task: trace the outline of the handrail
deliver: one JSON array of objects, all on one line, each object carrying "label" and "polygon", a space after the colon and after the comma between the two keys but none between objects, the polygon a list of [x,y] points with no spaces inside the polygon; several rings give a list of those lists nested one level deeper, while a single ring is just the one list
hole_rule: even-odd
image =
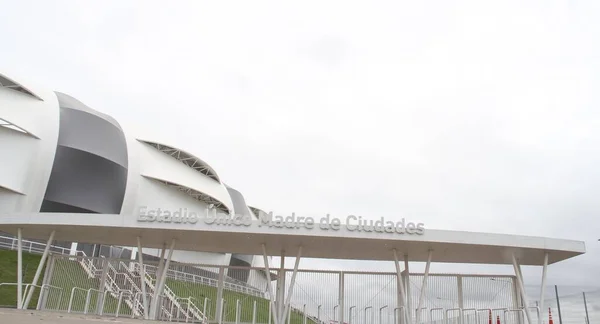
[{"label": "handrail", "polygon": [[80,291],[87,292],[87,290],[82,288],[77,287],[73,287],[71,290],[71,293],[69,301],[67,313],[71,313],[73,300],[74,296],[74,294],[76,291]]},{"label": "handrail", "polygon": [[448,313],[454,311],[459,311],[459,319],[460,323],[464,323],[463,318],[462,308],[449,308],[445,310],[445,320],[446,324],[448,323]]},{"label": "handrail", "polygon": [[[91,288],[90,287],[87,291],[85,306],[84,310],[84,314],[86,314],[88,313],[89,303],[91,296],[91,292],[94,291],[98,293],[99,295],[105,295],[106,293],[107,292],[103,291],[97,289]],[[103,297],[104,300],[104,296]]]}]

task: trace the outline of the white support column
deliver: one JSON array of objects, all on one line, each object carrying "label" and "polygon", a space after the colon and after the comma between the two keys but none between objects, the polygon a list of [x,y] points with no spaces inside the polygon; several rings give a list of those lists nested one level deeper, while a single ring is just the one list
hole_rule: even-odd
[{"label": "white support column", "polygon": [[427,281],[429,273],[431,260],[432,258],[432,250],[428,250],[428,259],[427,261],[423,279],[417,308],[416,319],[416,323],[420,323],[421,314],[421,310],[425,295],[425,293],[427,285]]},{"label": "white support column", "polygon": [[520,291],[521,296],[523,304],[525,314],[527,319],[527,323],[529,324],[533,324],[531,318],[527,297],[526,293],[524,289],[524,285],[522,275],[520,269],[520,267],[514,254],[513,252],[512,257],[512,261],[514,269],[517,279],[517,284]]},{"label": "white support column", "polygon": [[412,322],[412,316],[413,312],[412,307],[412,300],[410,288],[410,272],[409,267],[408,254],[404,254],[405,273],[406,271],[405,280],[406,280],[405,285],[407,300],[407,306],[406,311],[408,314],[410,321],[406,324],[408,324]]},{"label": "white support column", "polygon": [[287,293],[287,297],[285,301],[285,306],[284,308],[285,310],[281,317],[280,323],[285,323],[286,318],[288,313],[291,308],[290,304],[293,292],[294,286],[299,265],[302,253],[302,246],[300,246],[298,250],[297,256],[295,262],[295,263],[289,288],[289,292]]},{"label": "white support column", "polygon": [[[156,270],[154,288],[154,293],[151,302],[150,310],[149,315],[150,319],[154,319],[156,318],[158,302],[158,285],[161,278],[162,271],[164,264],[164,260],[166,248],[166,243],[163,243],[163,247],[161,251],[160,258],[158,266]],[[144,279],[143,277],[142,280]]]},{"label": "white support column", "polygon": [[[270,299],[270,311],[275,322],[274,324],[279,324],[277,318],[277,313],[275,307],[275,298],[273,290],[270,276],[271,274],[269,266],[268,257],[266,251],[266,249],[265,244],[262,244],[264,263],[266,270],[268,291]],[[269,323],[270,324],[270,320]]]},{"label": "white support column", "polygon": [[22,229],[18,227],[17,234],[17,309],[22,309],[22,292],[23,294],[22,287],[23,281],[22,270]]},{"label": "white support column", "polygon": [[165,279],[166,281],[166,276],[171,259],[173,251],[175,244],[175,239],[173,239],[170,246],[169,253],[166,259],[164,259],[165,249],[161,252],[161,261],[164,261],[162,266],[157,273],[157,281],[155,287],[154,297],[153,304],[154,308],[151,315],[155,321],[158,317],[160,307],[159,306],[159,301],[164,285]]},{"label": "white support column", "polygon": [[162,294],[166,280],[167,275],[172,257],[174,251],[176,240],[172,239],[169,249],[168,257],[166,259],[163,270],[162,271],[160,280],[159,289],[158,288],[159,295],[163,295]]},{"label": "white support column", "polygon": [[141,280],[140,281],[142,298],[143,310],[144,314],[143,315],[145,320],[148,320],[148,302],[146,292],[146,286],[145,279],[146,275],[145,266],[143,260],[143,253],[140,235],[137,238],[137,255],[138,261],[140,268],[140,276]]},{"label": "white support column", "polygon": [[285,264],[285,252],[283,249],[281,252],[280,266],[279,275],[277,283],[277,293],[278,295],[277,300],[277,304],[278,320],[280,324],[283,324],[282,320],[285,309],[284,304],[285,306],[285,283],[286,279]]},{"label": "white support column", "polygon": [[[540,311],[541,309],[540,314],[543,314],[544,310],[544,305],[545,291],[546,281],[547,269],[549,254],[547,251],[544,256],[544,260],[542,272],[542,277],[541,288],[539,305]],[[538,324],[542,324],[542,315],[538,316]]]},{"label": "white support column", "polygon": [[[52,231],[46,245],[37,269],[33,280],[29,290],[22,308],[27,309],[29,305],[33,295],[40,276],[43,268],[45,264],[51,245],[54,239],[55,231]],[[43,291],[39,292],[43,294]],[[41,298],[41,294],[40,296],[39,298]]]},{"label": "white support column", "polygon": [[[404,322],[405,324],[409,324],[410,320],[408,312],[407,303],[406,293],[402,276],[402,274],[398,258],[397,251],[395,248],[393,251],[395,264],[397,275],[397,282],[398,290],[400,293],[401,298],[400,299],[402,304],[398,306],[404,308]],[[396,324],[400,324],[398,323],[393,323]]]}]

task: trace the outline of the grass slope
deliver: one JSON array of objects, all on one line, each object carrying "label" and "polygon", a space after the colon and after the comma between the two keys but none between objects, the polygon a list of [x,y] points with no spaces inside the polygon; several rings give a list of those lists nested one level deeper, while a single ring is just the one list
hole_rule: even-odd
[{"label": "grass slope", "polygon": [[[227,290],[223,290],[223,297],[225,301],[224,312],[224,322],[235,322],[236,312],[236,306],[238,299],[240,304],[240,322],[252,323],[252,319],[254,304],[256,301],[256,323],[268,323],[269,317],[269,300],[267,299]],[[210,300],[207,306],[207,314],[211,320],[215,320],[215,303],[217,299],[217,288],[210,286],[200,284],[167,279],[166,283],[173,292],[178,296],[182,298],[192,297],[192,300],[200,310],[203,310],[205,297]],[[303,324],[303,313],[292,311],[290,320],[290,324]],[[315,323],[307,318],[307,323],[312,324]]]},{"label": "grass slope", "polygon": [[[100,282],[99,278],[89,276],[79,263],[68,259],[60,258],[55,260],[53,274],[49,284],[62,289],[62,296],[59,300],[56,290],[49,294],[46,306],[49,309],[67,310],[73,287],[82,288],[75,290],[72,307],[73,312],[83,312],[85,303],[87,289],[98,289]],[[252,322],[254,303],[256,303],[256,323],[267,323],[269,318],[269,300],[233,291],[223,290],[223,297],[225,301],[224,314],[224,322],[235,322],[236,306],[238,299],[240,304],[240,322]],[[215,303],[217,299],[217,288],[201,284],[167,279],[166,283],[179,298],[193,297],[192,301],[202,312],[205,297],[210,300],[207,304],[207,315],[211,320],[215,320]],[[0,283],[17,283],[17,251],[0,250]],[[23,252],[23,284],[31,283],[42,255]],[[0,307],[17,307],[17,291],[16,286],[0,286]],[[116,308],[117,300],[109,295],[106,300],[104,311],[107,314],[114,312]],[[95,293],[91,293],[88,313],[95,313],[97,308],[99,295]],[[299,312],[292,311],[290,320],[290,324],[303,324],[303,315]],[[35,309],[39,294],[39,287],[35,293],[29,306],[30,309]],[[122,314],[130,311],[123,301],[121,308]],[[313,324],[312,320],[307,320],[307,323]],[[41,277],[38,284],[44,282]]]},{"label": "grass slope", "polygon": [[[17,255],[16,251],[0,250],[0,283],[17,283]],[[35,274],[41,258],[41,255],[23,253],[23,283],[31,283]],[[16,308],[17,304],[17,286],[10,286],[2,285],[0,288],[0,307],[7,307]],[[39,287],[35,292],[29,307],[34,309],[39,295]],[[23,291],[26,289],[23,285]]]}]

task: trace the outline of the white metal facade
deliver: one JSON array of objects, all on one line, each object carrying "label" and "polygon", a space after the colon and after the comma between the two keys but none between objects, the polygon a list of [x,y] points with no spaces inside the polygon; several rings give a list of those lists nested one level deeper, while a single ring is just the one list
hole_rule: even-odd
[{"label": "white metal facade", "polygon": [[[0,75],[0,158],[2,166],[0,170],[0,213],[38,213],[43,206],[55,162],[61,129],[61,106],[55,92],[33,86],[29,84],[25,86],[9,76]],[[209,203],[224,211],[235,213],[241,213],[235,207],[228,189],[211,166],[193,154],[179,149],[171,143],[162,143],[149,138],[141,139],[125,128],[122,132],[126,142],[127,166],[126,185],[120,208],[120,214],[135,215],[141,206],[173,210],[186,207],[189,211],[203,212]],[[173,261],[223,265],[229,265],[231,257],[230,253],[210,253],[186,251],[176,251],[173,255]],[[86,107],[82,107],[84,112],[107,120],[118,128],[118,123],[111,118]],[[96,143],[92,153],[101,155],[95,151],[106,151],[107,147],[116,143]],[[249,266],[264,267],[262,257],[251,257]],[[265,283],[260,282],[264,275],[251,273],[250,281],[261,286]],[[158,251],[147,249],[144,254],[158,255]],[[72,125],[84,129],[87,125]],[[244,206],[249,214],[253,213],[248,207]],[[88,136],[93,137],[97,135],[89,132]],[[71,148],[77,145],[65,144]]]}]

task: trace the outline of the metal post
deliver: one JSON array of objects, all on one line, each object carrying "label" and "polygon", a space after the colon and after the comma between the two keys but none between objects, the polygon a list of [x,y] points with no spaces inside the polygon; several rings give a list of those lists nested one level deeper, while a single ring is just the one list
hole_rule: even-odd
[{"label": "metal post", "polygon": [[[298,250],[297,256],[296,258],[294,267],[291,280],[290,282],[289,291],[287,295],[287,297],[285,301],[285,305],[287,305],[287,309],[291,307],[290,304],[293,292],[298,268],[301,257],[302,250],[302,246],[300,246]],[[285,317],[288,315],[284,314],[281,323],[285,322]]]},{"label": "metal post", "polygon": [[560,299],[559,297],[557,285],[555,285],[555,292],[556,296],[557,304],[559,319],[559,324],[562,324],[562,317],[560,303]]},{"label": "metal post", "polygon": [[270,302],[269,305],[269,324],[271,323],[271,315],[275,321],[275,324],[278,324],[278,321],[275,307],[275,298],[272,286],[270,275],[271,275],[269,265],[265,244],[262,244],[263,255],[264,263],[266,269],[267,275],[267,283]]},{"label": "metal post", "polygon": [[[50,252],[49,257],[43,278],[42,286],[44,286],[48,284],[50,284],[53,273],[55,262],[55,258],[52,253],[51,254]],[[45,310],[49,293],[49,292],[48,288],[41,296],[41,303],[38,303],[41,305],[40,310]],[[57,304],[57,305],[57,310],[59,310],[61,305]]]},{"label": "metal post", "polygon": [[419,300],[418,303],[416,317],[416,323],[420,323],[421,314],[421,310],[425,295],[425,293],[427,285],[427,281],[429,273],[431,260],[432,258],[432,250],[428,250],[428,258],[422,283]]},{"label": "metal post", "polygon": [[337,305],[335,305],[333,309],[333,316],[334,316],[333,320],[336,321],[337,319],[337,312],[336,312],[339,306],[339,304]]},{"label": "metal post", "polygon": [[23,282],[22,263],[22,229],[18,227],[17,234],[17,289],[17,309],[22,309],[22,293],[23,295],[22,286]]},{"label": "metal post", "polygon": [[303,307],[303,324],[307,324],[307,319],[306,308],[306,304],[304,304]]},{"label": "metal post", "polygon": [[100,298],[100,294],[101,295],[105,293],[105,287],[108,274],[109,259],[103,258],[103,266],[102,270],[101,277],[98,289],[99,290],[98,295],[96,306],[96,312],[98,315],[102,315],[102,313],[104,305],[104,298]]},{"label": "metal post", "polygon": [[[544,256],[544,259],[542,273],[542,278],[541,289],[540,294],[539,309],[543,310],[544,308],[545,290],[547,273],[547,269],[549,254],[547,251]],[[538,324],[542,324],[542,316],[538,316]]]},{"label": "metal post", "polygon": [[281,254],[279,276],[277,283],[278,286],[277,289],[278,296],[277,301],[277,320],[276,324],[282,324],[286,322],[283,320],[285,311],[284,307],[285,305],[285,275],[286,277],[285,268],[285,251],[282,249]]},{"label": "metal post", "polygon": [[235,324],[239,324],[240,322],[240,301],[238,298],[236,301],[236,307],[235,320]]},{"label": "metal post", "polygon": [[337,323],[344,323],[344,273],[343,271],[339,273],[339,289],[338,294],[339,314],[339,322]]},{"label": "metal post", "polygon": [[137,253],[138,261],[140,268],[140,285],[142,297],[143,311],[143,315],[145,320],[149,319],[148,316],[148,302],[146,292],[146,283],[145,281],[146,277],[145,266],[143,260],[143,253],[140,235],[137,238]]},{"label": "metal post", "polygon": [[[353,323],[353,319],[354,317],[353,310],[354,308],[355,310],[356,306],[351,306],[349,309],[349,324],[352,324]],[[396,322],[395,324],[397,324]]]},{"label": "metal post", "polygon": [[522,275],[514,253],[512,255],[512,261],[515,273],[517,277],[518,288],[519,288],[521,294],[524,307],[524,311],[527,319],[528,324],[533,324],[531,319],[531,315],[529,309],[526,292],[525,293]]},{"label": "metal post", "polygon": [[412,300],[410,288],[410,272],[409,267],[408,254],[404,254],[405,271],[406,273],[405,278],[406,300],[407,306],[406,311],[409,319],[407,323],[405,324],[410,324],[412,321]]},{"label": "metal post", "polygon": [[157,312],[155,316],[154,314],[154,319],[157,319],[158,311],[159,307],[158,306],[158,296],[161,296],[163,291],[166,279],[167,272],[168,272],[173,253],[175,245],[176,240],[172,238],[171,244],[169,248],[169,253],[165,262],[162,271],[158,285],[156,288],[155,293],[157,297],[155,301],[156,305],[156,307],[155,311]]},{"label": "metal post", "polygon": [[[43,254],[39,263],[30,289],[29,290],[22,308],[27,309],[29,305],[40,276],[48,255],[50,247],[54,239],[55,231],[52,231],[45,247]],[[44,292],[41,290],[39,299]]]},{"label": "metal post", "polygon": [[156,270],[154,288],[154,294],[152,298],[149,315],[150,319],[156,319],[158,303],[158,297],[159,295],[158,290],[158,286],[162,272],[162,271],[164,264],[164,260],[166,249],[166,243],[163,243],[163,247],[161,251],[160,258],[158,266]]},{"label": "metal post", "polygon": [[[397,281],[398,289],[400,293],[402,302],[403,304],[398,306],[404,308],[404,319],[406,324],[410,324],[409,315],[406,310],[407,310],[407,298],[405,290],[404,283],[400,266],[398,259],[397,250],[393,249],[395,265],[397,274]],[[397,324],[399,323],[394,323]]]},{"label": "metal post", "polygon": [[[367,311],[368,309],[372,309],[372,306],[368,306],[364,308],[364,323],[370,323],[368,322],[367,321]],[[373,313],[372,316],[371,323],[373,323]]]},{"label": "metal post", "polygon": [[386,305],[379,308],[379,324],[382,324],[382,310],[388,307],[388,305]]},{"label": "metal post", "polygon": [[204,298],[203,307],[203,313],[208,319],[207,310],[208,299],[209,301],[208,297],[206,297]]},{"label": "metal post", "polygon": [[257,301],[255,300],[253,304],[252,322],[252,324],[256,324],[257,307]]},{"label": "metal post", "polygon": [[321,310],[322,305],[318,305],[317,316],[318,324],[321,324],[320,318]]},{"label": "metal post", "polygon": [[585,310],[586,318],[586,324],[587,324],[591,323],[589,321],[589,317],[586,298],[585,292],[583,292],[583,297]]},{"label": "metal post", "polygon": [[222,307],[223,307],[222,302],[223,297],[224,275],[225,269],[222,265],[219,269],[218,279],[218,283],[217,296],[215,306],[216,307],[215,312],[216,319],[219,324],[221,324],[223,319],[222,318],[222,312],[223,314]]},{"label": "metal post", "polygon": [[463,285],[463,277],[460,275],[458,275],[457,278],[458,300],[458,307],[462,309],[464,308],[464,304]]}]

